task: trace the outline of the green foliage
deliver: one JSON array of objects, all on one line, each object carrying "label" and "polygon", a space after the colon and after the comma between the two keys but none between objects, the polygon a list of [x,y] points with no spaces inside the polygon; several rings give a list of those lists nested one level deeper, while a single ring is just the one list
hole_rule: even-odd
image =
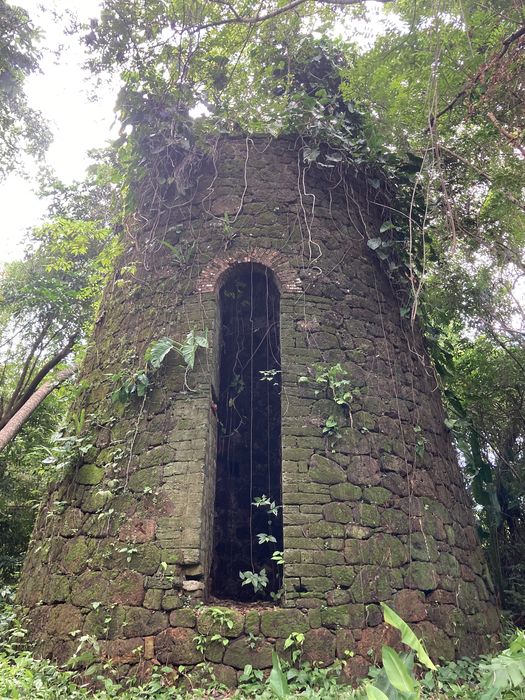
[{"label": "green foliage", "polygon": [[[258,574],[254,570],[240,571],[239,575],[242,581],[242,586],[247,585],[252,585],[256,593],[263,593],[269,582],[266,570],[263,567]],[[258,508],[265,508],[269,516],[277,517],[278,511],[282,506],[277,505],[275,501],[263,494],[254,498],[252,505]],[[257,541],[259,545],[270,544],[277,544],[277,539],[270,533],[257,533]],[[274,550],[270,559],[280,565],[284,564],[283,551]],[[279,598],[282,593],[278,592],[269,594],[274,600]],[[267,522],[271,526],[271,519]]]},{"label": "green foliage", "polygon": [[302,649],[305,639],[305,634],[297,632],[293,632],[284,640],[284,651],[289,650],[291,654],[291,659],[293,664],[297,663],[301,657]]},{"label": "green foliage", "polygon": [[26,10],[16,5],[0,0],[0,180],[12,170],[21,167],[23,151],[41,159],[50,142],[51,134],[40,113],[30,107],[24,90],[26,78],[37,71],[41,57],[39,46],[40,32],[34,25]]},{"label": "green foliage", "polygon": [[525,632],[519,630],[511,641],[509,647],[497,656],[491,659],[489,663],[485,665],[481,664],[481,670],[486,672],[481,684],[484,690],[480,700],[494,700],[502,695],[502,691],[513,688],[520,689],[525,687]]},{"label": "green foliage", "polygon": [[399,631],[401,635],[401,641],[416,653],[418,661],[429,670],[436,670],[436,667],[429,657],[422,643],[416,636],[407,623],[388,606],[384,602],[380,603],[384,616],[385,622]]},{"label": "green foliage", "polygon": [[167,336],[151,343],[144,355],[145,367],[127,375],[118,374],[113,376],[113,381],[118,383],[117,388],[111,393],[111,398],[114,403],[127,403],[134,395],[140,398],[145,397],[153,382],[153,376],[160,368],[167,355],[173,350],[179,354],[185,362],[187,371],[193,370],[198,347],[208,348],[207,330],[198,334],[193,328],[182,343],[178,343]]},{"label": "green foliage", "polygon": [[335,416],[331,415],[326,418],[326,419],[322,425],[322,429],[323,435],[329,438],[336,439],[340,438],[339,428],[340,428],[338,419]]},{"label": "green foliage", "polygon": [[282,669],[280,660],[276,652],[272,650],[272,669],[268,680],[271,689],[274,695],[280,700],[282,700],[289,695],[289,688],[286,676]]},{"label": "green foliage", "polygon": [[263,592],[266,588],[268,584],[268,578],[266,570],[263,568],[257,573],[253,571],[249,570],[239,572],[239,576],[242,581],[242,586],[251,585],[256,593]]},{"label": "green foliage", "polygon": [[[310,376],[300,376],[298,380],[299,384],[306,384],[313,382],[315,387],[314,392],[317,396],[322,392],[338,406],[343,407],[348,414],[352,426],[351,404],[354,393],[359,390],[352,390],[350,381],[348,378],[348,372],[342,367],[340,363],[331,366],[325,365],[316,365],[310,372]],[[322,425],[322,432],[327,438],[336,439],[340,438],[340,420],[334,415],[329,415],[324,421]]]}]

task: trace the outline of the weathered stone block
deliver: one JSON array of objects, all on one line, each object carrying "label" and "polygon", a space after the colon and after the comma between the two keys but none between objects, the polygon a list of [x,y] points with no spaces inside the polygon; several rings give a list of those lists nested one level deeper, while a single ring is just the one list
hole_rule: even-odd
[{"label": "weathered stone block", "polygon": [[192,628],[196,626],[196,620],[197,620],[195,611],[191,608],[181,608],[170,613],[169,622],[172,627],[185,627]]},{"label": "weathered stone block", "polygon": [[309,465],[310,467],[308,474],[309,478],[314,482],[321,484],[329,484],[327,485],[342,483],[346,482],[346,472],[335,462],[319,454],[314,454],[310,459]]},{"label": "weathered stone block", "polygon": [[326,608],[321,611],[322,624],[326,627],[332,629],[345,628],[361,628],[364,623],[364,617],[365,611],[363,605],[358,605],[346,604]]},{"label": "weathered stone block", "polygon": [[408,588],[417,589],[428,592],[432,591],[437,588],[439,580],[435,569],[432,564],[424,562],[414,562],[409,565],[408,570],[405,576],[405,584]]},{"label": "weathered stone block", "polygon": [[95,485],[102,481],[104,474],[104,469],[93,464],[85,464],[80,467],[76,473],[75,478],[77,483],[85,485]]},{"label": "weathered stone block", "polygon": [[353,513],[352,508],[345,503],[333,502],[326,504],[323,508],[323,517],[330,522],[341,523],[345,524],[351,522],[353,519]]},{"label": "weathered stone block", "polygon": [[222,606],[212,606],[214,607],[204,609],[197,614],[197,628],[200,634],[208,635],[219,634],[225,637],[232,638],[238,637],[242,632],[244,625],[244,617],[238,610],[232,609]]},{"label": "weathered stone block", "polygon": [[194,630],[186,628],[167,628],[155,637],[155,653],[158,660],[163,664],[178,665],[192,665],[200,662],[202,659],[201,653],[196,649],[194,638],[195,634]]},{"label": "weathered stone block", "polygon": [[322,666],[329,666],[335,661],[336,641],[335,634],[325,629],[320,628],[318,629],[313,629],[306,633],[302,649],[302,659],[310,662],[314,662]]},{"label": "weathered stone block", "polygon": [[298,610],[286,609],[275,609],[271,610],[264,610],[260,612],[261,628],[261,633],[267,637],[287,638],[293,632],[306,632],[309,628],[308,620],[304,613]]},{"label": "weathered stone block", "polygon": [[234,668],[241,670],[248,664],[257,669],[263,669],[270,668],[272,664],[272,645],[265,641],[259,640],[253,647],[247,638],[242,637],[230,643],[226,649],[223,659],[223,663]]},{"label": "weathered stone block", "polygon": [[358,501],[362,496],[362,490],[361,488],[350,483],[346,482],[347,483],[338,483],[330,487],[330,494],[335,500],[344,501]]}]

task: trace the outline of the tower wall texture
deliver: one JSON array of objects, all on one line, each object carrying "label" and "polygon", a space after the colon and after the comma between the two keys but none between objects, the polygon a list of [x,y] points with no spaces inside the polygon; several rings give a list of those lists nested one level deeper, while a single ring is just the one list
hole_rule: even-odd
[{"label": "tower wall texture", "polygon": [[[380,209],[367,202],[365,177],[338,182],[332,171],[304,167],[294,140],[227,138],[219,141],[212,162],[202,166],[197,188],[184,205],[167,199],[165,213],[135,239],[129,234],[116,276],[108,285],[81,375],[78,409],[84,409],[88,452],[75,460],[68,474],[50,493],[39,514],[21,580],[19,600],[30,609],[30,631],[40,653],[63,661],[77,649],[76,632],[101,640],[101,653],[130,671],[157,659],[160,663],[193,666],[208,659],[218,677],[231,684],[247,662],[258,668],[270,667],[272,647],[282,652],[284,639],[292,632],[304,632],[303,658],[328,664],[352,651],[344,672],[349,678],[364,673],[384,643],[395,643],[395,634],[383,624],[378,602],[388,602],[424,638],[433,655],[447,658],[486,651],[488,635],[497,631],[499,623],[469,501],[448,432],[434,375],[428,364],[420,336],[402,321],[396,300],[366,240],[378,235]],[[225,273],[238,262],[256,262],[272,270],[280,291],[282,386],[282,480],[284,540],[284,594],[280,604],[216,602],[209,599],[209,575],[212,546],[217,428],[211,385],[217,386],[217,290]],[[190,330],[208,331],[209,350],[199,349],[194,370],[187,373],[176,353],[170,353],[156,375],[153,390],[125,406],[110,402],[116,375],[140,368],[147,345],[165,335],[182,341]],[[339,363],[346,369],[353,393],[350,415],[312,382],[298,382],[317,365],[328,367]],[[322,429],[328,416],[337,417],[340,438],[327,438]],[[222,623],[216,607],[224,606],[233,626]],[[227,645],[209,640],[216,630],[229,640]],[[194,638],[204,638],[204,654]]]}]

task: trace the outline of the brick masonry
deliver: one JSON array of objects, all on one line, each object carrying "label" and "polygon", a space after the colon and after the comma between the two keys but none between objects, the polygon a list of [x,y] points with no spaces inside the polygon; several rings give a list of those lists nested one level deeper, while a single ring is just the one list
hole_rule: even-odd
[{"label": "brick masonry", "polygon": [[[93,445],[83,457],[73,456],[70,470],[42,504],[22,575],[18,599],[30,610],[30,632],[40,654],[64,661],[75,651],[77,631],[102,641],[101,652],[129,673],[155,662],[193,667],[208,659],[219,679],[233,685],[242,666],[270,667],[272,647],[282,652],[284,638],[293,631],[305,632],[304,658],[326,664],[355,652],[343,670],[347,680],[364,673],[384,643],[396,643],[395,635],[381,623],[379,601],[389,602],[426,641],[435,658],[483,653],[499,623],[469,501],[446,427],[437,387],[418,333],[403,325],[396,300],[365,239],[377,235],[380,221],[358,175],[341,182],[333,173],[300,166],[293,140],[227,138],[220,141],[213,166],[204,167],[192,202],[180,205],[166,193],[166,212],[153,229],[132,236],[104,299],[82,372],[78,408],[85,408],[87,437]],[[283,600],[279,606],[224,604],[234,624],[231,629],[209,611],[208,592],[215,476],[216,419],[211,408],[211,383],[216,385],[217,288],[237,262],[256,262],[272,269],[281,294],[282,416],[282,473],[285,564]],[[174,352],[168,355],[150,394],[123,407],[110,402],[116,374],[140,368],[147,345],[166,335],[181,341],[191,328],[209,333],[210,349],[199,351],[194,372],[187,374]],[[327,365],[342,363],[354,388],[351,419],[328,398],[298,380],[317,364]],[[322,424],[332,414],[338,415],[340,439],[324,438]],[[217,629],[229,641],[225,646],[208,640]],[[204,653],[195,646],[197,635],[204,637]],[[175,256],[164,240],[181,252]]]}]

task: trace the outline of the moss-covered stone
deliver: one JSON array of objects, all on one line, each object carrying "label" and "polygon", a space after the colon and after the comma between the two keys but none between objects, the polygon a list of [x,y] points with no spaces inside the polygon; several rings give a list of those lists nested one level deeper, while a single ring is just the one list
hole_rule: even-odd
[{"label": "moss-covered stone", "polygon": [[181,608],[170,613],[169,621],[171,626],[176,627],[183,627],[192,628],[196,626],[196,616],[195,611],[191,608]]},{"label": "moss-covered stone", "polygon": [[389,599],[393,592],[393,570],[383,566],[373,566],[365,565],[360,568],[350,588],[350,592],[353,601],[361,603],[375,603]]},{"label": "moss-covered stone", "polygon": [[128,486],[132,492],[144,492],[148,490],[156,488],[160,482],[159,467],[148,467],[135,472],[129,477]]},{"label": "moss-covered stone", "polygon": [[346,472],[335,462],[319,454],[314,454],[310,459],[309,465],[310,467],[308,474],[311,481],[320,484],[336,484],[346,482]]},{"label": "moss-covered stone", "polygon": [[411,555],[414,560],[429,562],[436,562],[439,557],[439,553],[436,542],[433,537],[421,532],[417,532],[410,535],[410,549]]},{"label": "moss-covered stone", "polygon": [[83,633],[97,639],[115,639],[124,635],[125,619],[126,612],[125,608],[117,608],[101,606],[89,611],[84,620]]},{"label": "moss-covered stone", "polygon": [[130,558],[129,567],[145,575],[153,575],[157,570],[161,561],[161,552],[158,546],[153,543],[146,543],[142,545],[136,545],[134,548],[138,550],[132,553]]},{"label": "moss-covered stone", "polygon": [[302,529],[305,534],[314,537],[328,538],[329,537],[344,537],[344,525],[338,522],[330,522],[323,520],[317,522],[304,525]]},{"label": "moss-covered stone", "polygon": [[183,602],[180,594],[169,590],[167,590],[164,594],[162,598],[162,603],[161,605],[162,609],[169,611],[179,609],[183,606]]},{"label": "moss-covered stone", "polygon": [[89,550],[86,538],[81,536],[68,541],[65,545],[63,550],[61,566],[65,573],[76,574],[85,569],[89,555]]},{"label": "moss-covered stone", "polygon": [[323,508],[323,516],[326,521],[345,524],[351,522],[353,518],[352,508],[345,503],[335,502],[327,503]]},{"label": "moss-covered stone", "polygon": [[58,575],[51,575],[46,582],[44,597],[44,602],[49,603],[57,603],[64,602],[69,598],[70,586],[70,580],[68,576]]},{"label": "moss-covered stone", "polygon": [[104,469],[93,464],[84,464],[77,470],[75,477],[76,482],[83,485],[95,485],[101,482],[104,476]]},{"label": "moss-covered stone", "polygon": [[336,641],[335,634],[323,628],[313,629],[306,633],[302,649],[302,659],[309,662],[314,662],[319,665],[325,667],[330,665],[335,661],[336,645]]},{"label": "moss-covered stone", "polygon": [[144,608],[157,610],[161,608],[162,597],[163,595],[163,591],[159,589],[150,589],[146,591],[143,606],[144,604]]},{"label": "moss-covered stone", "polygon": [[362,489],[358,486],[357,486],[347,482],[337,484],[330,486],[330,495],[335,499],[341,501],[354,501],[359,500],[362,496]]},{"label": "moss-covered stone", "polygon": [[333,629],[342,628],[360,628],[363,626],[365,610],[363,605],[358,605],[346,604],[326,608],[321,611],[322,623],[325,627]]},{"label": "moss-covered stone", "polygon": [[357,569],[351,566],[344,566],[338,565],[336,566],[332,566],[330,570],[331,576],[333,580],[336,585],[345,586],[350,587],[355,580],[357,573]]},{"label": "moss-covered stone", "polygon": [[222,606],[214,606],[212,607],[203,609],[197,616],[197,628],[200,634],[208,635],[219,634],[225,637],[234,638],[240,635],[244,626],[244,616],[238,610],[232,609]]},{"label": "moss-covered stone", "polygon": [[353,521],[361,526],[376,527],[380,526],[380,511],[376,505],[370,504],[362,503],[355,507]]},{"label": "moss-covered stone", "polygon": [[160,611],[154,611],[148,610],[142,607],[127,607],[125,614],[125,618],[124,637],[141,637],[154,635],[167,627],[168,619],[167,614]]},{"label": "moss-covered stone", "polygon": [[409,588],[417,589],[429,592],[437,588],[439,581],[435,568],[432,564],[424,562],[412,562],[409,566],[405,578],[405,585]]},{"label": "moss-covered stone", "polygon": [[259,669],[263,669],[270,668],[272,664],[272,645],[266,641],[262,640],[258,640],[254,646],[247,638],[242,637],[231,642],[226,648],[223,659],[223,663],[236,669],[243,670],[246,665],[250,665],[254,668]]},{"label": "moss-covered stone", "polygon": [[388,502],[392,498],[392,494],[387,489],[377,486],[375,487],[368,487],[363,490],[363,497],[366,502],[373,504],[382,505]]},{"label": "moss-covered stone", "polygon": [[194,637],[195,635],[194,630],[186,628],[169,628],[157,635],[155,639],[155,654],[158,660],[162,663],[176,666],[181,665],[192,665],[202,661],[202,656],[196,647]]},{"label": "moss-covered stone", "polygon": [[263,610],[260,615],[261,623],[261,631],[263,635],[267,637],[286,638],[293,632],[301,632],[303,633],[309,629],[309,625],[306,615],[298,610],[288,609],[275,609],[271,610]]},{"label": "moss-covered stone", "polygon": [[82,509],[87,512],[92,513],[101,511],[105,506],[111,497],[110,491],[100,489],[96,490],[90,489],[84,495],[82,501]]},{"label": "moss-covered stone", "polygon": [[50,636],[60,638],[69,638],[74,633],[78,633],[82,627],[82,615],[79,609],[68,603],[53,606],[50,610],[46,627],[46,631]]}]

